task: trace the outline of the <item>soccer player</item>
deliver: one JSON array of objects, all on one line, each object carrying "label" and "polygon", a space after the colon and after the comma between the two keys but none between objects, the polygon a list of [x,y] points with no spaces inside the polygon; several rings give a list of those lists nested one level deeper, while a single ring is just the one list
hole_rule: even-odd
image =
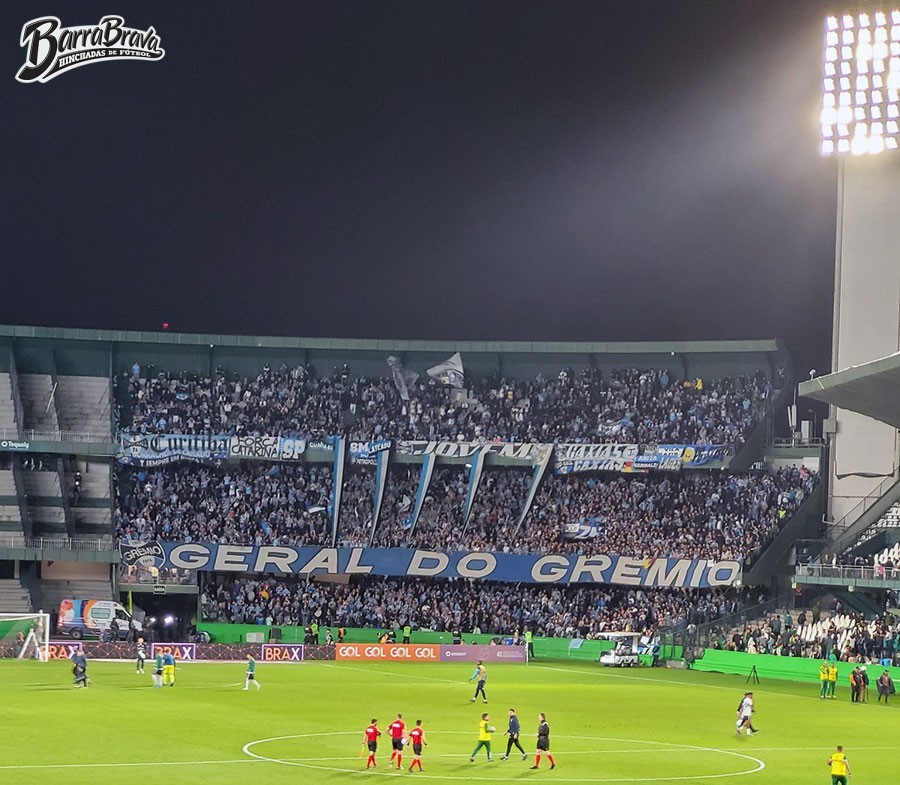
[{"label": "soccer player", "polygon": [[423,771],[421,757],[423,745],[427,747],[428,745],[422,725],[422,719],[416,721],[416,726],[410,731],[409,736],[413,749],[413,761],[408,771],[412,772],[417,764],[420,771]]},{"label": "soccer player", "polygon": [[250,682],[254,684],[257,690],[261,689],[261,685],[256,678],[255,672],[256,662],[252,654],[247,654],[247,667],[244,690],[244,691],[248,691]]},{"label": "soccer player", "polygon": [[530,768],[538,770],[542,754],[546,754],[550,764],[551,771],[555,768],[555,761],[553,756],[550,752],[550,741],[549,743],[550,728],[544,713],[539,713],[539,724],[537,734],[536,754],[535,765]]},{"label": "soccer player", "polygon": [[841,745],[838,745],[835,751],[828,760],[827,764],[831,769],[832,785],[847,785],[848,779],[851,774],[849,763]]},{"label": "soccer player", "polygon": [[162,680],[163,684],[174,688],[175,682],[175,662],[174,657],[169,651],[163,655],[163,663]]},{"label": "soccer player", "polygon": [[161,652],[157,652],[155,656],[155,664],[152,676],[154,687],[159,688],[163,686],[162,677],[163,679],[164,659]]},{"label": "soccer player", "polygon": [[475,757],[483,746],[486,750],[487,758],[488,762],[494,762],[491,753],[491,742],[492,734],[495,729],[489,722],[489,713],[482,713],[479,725],[479,733],[477,746],[469,758],[470,762],[474,762]]},{"label": "soccer player", "polygon": [[520,729],[520,723],[514,709],[510,707],[509,712],[508,729],[505,733],[508,737],[506,754],[500,758],[507,761],[513,745],[516,746],[522,755],[522,760],[527,759],[527,754],[524,750],[519,741]]},{"label": "soccer player", "polygon": [[406,738],[406,725],[402,718],[402,714],[398,713],[396,721],[392,722],[388,729],[391,736],[392,746],[392,751],[389,765],[393,763],[396,757],[396,769],[402,769],[402,758],[403,748]]},{"label": "soccer player", "polygon": [[740,736],[741,729],[747,727],[747,735],[756,735],[759,731],[752,726],[752,714],[754,713],[753,702],[753,692],[747,692],[742,699],[737,710],[738,718],[736,725],[736,735]]},{"label": "soccer player", "polygon": [[825,699],[828,697],[829,689],[829,664],[827,660],[823,660],[823,661],[819,668],[820,688],[820,699]]},{"label": "soccer player", "polygon": [[834,700],[835,694],[838,677],[838,668],[836,662],[832,661],[829,663],[828,680],[829,697]]},{"label": "soccer player", "polygon": [[477,687],[474,695],[469,701],[475,703],[480,693],[483,699],[483,703],[488,703],[484,689],[487,677],[486,669],[482,660],[478,660],[475,670],[468,680],[470,681],[477,678]]},{"label": "soccer player", "polygon": [[366,769],[377,766],[375,755],[377,751],[377,745],[378,737],[380,737],[381,733],[377,726],[377,719],[373,718],[370,724],[364,731],[364,743],[369,753],[366,765]]},{"label": "soccer player", "polygon": [[146,650],[143,637],[138,637],[135,648],[136,654],[136,673],[143,674],[144,672],[144,666],[146,658]]}]

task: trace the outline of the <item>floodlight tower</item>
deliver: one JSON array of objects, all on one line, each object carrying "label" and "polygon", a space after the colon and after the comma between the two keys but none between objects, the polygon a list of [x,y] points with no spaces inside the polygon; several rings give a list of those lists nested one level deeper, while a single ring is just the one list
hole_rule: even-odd
[{"label": "floodlight tower", "polygon": [[[837,371],[900,351],[900,7],[866,6],[866,10],[826,17],[825,44],[821,122],[821,153],[839,157],[832,370]],[[832,434],[830,457],[830,520],[840,521],[898,469],[898,431],[892,427],[856,413],[834,407],[828,429]]]}]

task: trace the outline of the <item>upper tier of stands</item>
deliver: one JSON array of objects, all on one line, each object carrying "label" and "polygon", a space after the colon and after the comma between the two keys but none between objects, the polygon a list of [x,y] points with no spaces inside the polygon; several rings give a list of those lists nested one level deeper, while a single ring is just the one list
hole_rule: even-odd
[{"label": "upper tier of stands", "polygon": [[707,444],[739,444],[762,418],[773,387],[762,373],[713,379],[681,379],[665,369],[621,368],[604,377],[599,371],[565,369],[552,377],[539,376],[528,381],[497,376],[466,377],[466,391],[459,391],[422,377],[409,385],[409,400],[403,400],[393,379],[355,376],[347,365],[328,376],[319,376],[308,366],[273,368],[267,365],[254,379],[223,371],[211,376],[149,372],[136,364],[127,380],[127,397],[121,413],[121,427],[138,432],[163,433],[289,435],[312,437],[347,433],[354,440],[384,437],[396,439],[608,442]]}]

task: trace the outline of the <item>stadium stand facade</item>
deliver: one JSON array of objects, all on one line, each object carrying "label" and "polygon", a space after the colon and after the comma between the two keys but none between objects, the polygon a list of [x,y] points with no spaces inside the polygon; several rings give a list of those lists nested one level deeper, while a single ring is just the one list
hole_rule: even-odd
[{"label": "stadium stand facade", "polygon": [[[453,597],[454,625],[473,621],[462,609],[472,591],[503,610],[477,622],[486,629],[506,634],[540,604],[543,629],[591,634],[617,626],[671,625],[719,614],[741,594],[741,564],[754,562],[819,496],[816,455],[785,462],[764,448],[789,385],[789,357],[777,342],[673,344],[488,344],[273,339],[0,328],[0,427],[4,434],[0,472],[0,562],[38,600],[54,601],[59,585],[84,586],[113,597],[126,590],[152,604],[154,590],[220,619],[307,620],[307,586],[315,585],[331,611],[362,580],[388,597]],[[251,553],[268,574],[236,580],[224,569],[238,546]],[[311,572],[336,572],[338,581],[372,561],[371,577],[348,584],[305,583]],[[426,371],[460,350],[466,369],[449,384]],[[431,571],[425,554],[449,554],[454,572]],[[262,585],[283,600],[277,609],[258,602]],[[523,603],[510,604],[510,588],[524,576]],[[496,570],[471,569],[478,554],[488,554]],[[342,624],[361,618],[359,609],[329,616]],[[441,580],[452,575],[490,579],[480,583]],[[137,553],[140,544],[156,545],[155,558]],[[437,616],[422,613],[416,625],[438,624]],[[209,558],[198,572],[198,554],[206,548]],[[578,609],[547,613],[547,605]]]}]

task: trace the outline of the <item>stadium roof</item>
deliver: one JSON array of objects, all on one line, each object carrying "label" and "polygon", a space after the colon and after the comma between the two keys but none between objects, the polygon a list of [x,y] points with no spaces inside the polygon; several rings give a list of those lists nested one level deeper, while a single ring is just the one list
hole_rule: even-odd
[{"label": "stadium roof", "polygon": [[781,342],[773,339],[757,340],[627,342],[483,341],[453,340],[365,339],[239,336],[233,335],[181,333],[173,331],[140,331],[0,325],[0,339],[40,339],[62,341],[157,344],[164,346],[208,346],[244,348],[360,350],[364,351],[521,352],[540,354],[581,353],[606,354],[654,354],[658,353],[703,354],[753,353],[777,355],[787,361],[787,350]]},{"label": "stadium roof", "polygon": [[804,382],[798,387],[800,395],[861,414],[900,428],[900,352],[889,356]]}]

